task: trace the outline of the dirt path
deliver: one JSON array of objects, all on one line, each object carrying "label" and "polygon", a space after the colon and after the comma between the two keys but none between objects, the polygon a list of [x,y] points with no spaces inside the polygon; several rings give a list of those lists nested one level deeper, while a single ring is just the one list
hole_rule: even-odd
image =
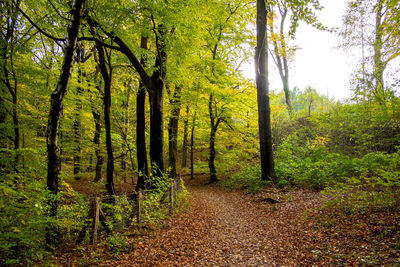
[{"label": "dirt path", "polygon": [[151,236],[145,238],[139,242],[137,249],[121,256],[121,261],[113,262],[112,265],[146,266],[258,266],[293,265],[304,264],[312,261],[312,257],[307,250],[307,223],[303,218],[307,209],[314,207],[320,202],[319,194],[301,191],[282,193],[266,192],[258,197],[270,196],[282,202],[273,205],[262,201],[256,201],[257,197],[253,197],[245,196],[237,192],[227,192],[215,186],[190,186],[189,190],[192,196],[190,201],[192,206],[186,211],[171,218],[162,229],[154,231]]}]

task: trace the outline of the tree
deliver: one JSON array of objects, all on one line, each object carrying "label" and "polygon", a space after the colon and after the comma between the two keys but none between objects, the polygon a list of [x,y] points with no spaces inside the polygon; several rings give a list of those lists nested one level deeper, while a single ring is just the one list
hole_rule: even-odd
[{"label": "tree", "polygon": [[171,107],[171,114],[169,120],[168,127],[169,149],[169,160],[170,176],[174,179],[177,175],[176,167],[177,159],[177,154],[178,130],[179,120],[181,101],[181,94],[182,86],[176,85],[173,93],[168,89],[167,91],[169,96],[169,100]]},{"label": "tree", "polygon": [[385,79],[387,70],[390,64],[400,53],[400,44],[398,41],[399,32],[398,30],[399,26],[398,13],[399,4],[389,0],[369,0],[367,1],[353,0],[348,2],[348,9],[343,19],[343,27],[340,33],[343,39],[343,46],[346,48],[361,48],[362,59],[361,70],[356,76],[356,94],[366,99],[373,99],[382,104],[393,94]]},{"label": "tree", "polygon": [[[229,89],[236,86],[234,78],[237,74],[236,70],[240,67],[241,62],[237,62],[232,58],[232,54],[238,54],[242,49],[243,42],[247,42],[248,38],[246,27],[249,19],[248,15],[250,4],[241,0],[233,3],[229,1],[218,1],[215,5],[213,20],[207,30],[207,62],[206,60],[207,71],[205,76],[209,83],[208,87],[208,113],[210,122],[209,153],[208,163],[210,172],[210,183],[218,181],[216,173],[216,168],[215,163],[216,153],[215,144],[217,131],[222,123],[231,128],[228,122],[229,118],[228,109],[230,102],[227,98]],[[228,77],[232,78],[229,81]]]},{"label": "tree", "polygon": [[[66,43],[64,49],[64,58],[61,71],[56,89],[52,92],[51,99],[50,110],[48,119],[47,134],[47,158],[48,162],[47,187],[52,194],[56,196],[58,192],[59,186],[60,158],[57,138],[58,140],[58,130],[61,106],[65,94],[67,90],[71,70],[73,61],[73,55],[77,41],[83,8],[85,0],[75,0],[71,9],[71,19],[67,31]],[[56,233],[52,230],[47,233],[46,240],[47,249],[52,250],[57,243]],[[55,217],[57,214],[57,201],[53,199],[50,210],[50,217]]]},{"label": "tree", "polygon": [[[145,107],[146,93],[146,89],[142,80],[141,80],[139,84],[136,101],[136,111],[137,117],[136,136],[137,154],[138,170],[138,178],[136,188],[135,190],[138,191],[145,188],[145,178],[149,176],[148,170],[147,155],[146,151],[145,130],[146,123],[145,116]],[[147,44],[148,38],[141,36],[141,48],[147,51]],[[145,55],[141,55],[141,64],[146,67],[146,59]]]},{"label": "tree", "polygon": [[18,11],[20,4],[20,0],[4,1],[0,5],[0,9],[4,15],[1,15],[1,21],[4,22],[5,27],[2,27],[1,31],[2,37],[0,41],[0,86],[1,84],[0,93],[0,123],[4,122],[7,115],[7,108],[5,102],[5,91],[7,91],[11,97],[11,112],[13,124],[13,132],[14,136],[13,139],[15,155],[15,159],[13,165],[14,171],[18,171],[20,140],[20,128],[18,114],[18,84],[15,70],[14,57],[16,47],[15,47],[18,42],[18,19],[19,16]]},{"label": "tree", "polygon": [[74,138],[75,145],[74,146],[74,175],[76,179],[80,179],[82,170],[81,154],[82,152],[81,145],[82,147],[82,123],[81,114],[83,109],[82,102],[82,96],[84,92],[84,82],[86,78],[86,74],[84,70],[82,70],[82,64],[86,62],[91,56],[91,52],[90,54],[81,43],[78,43],[76,50],[75,58],[75,62],[78,66],[78,82],[79,84],[76,91],[76,98],[74,120],[73,124]]},{"label": "tree", "polygon": [[269,101],[268,61],[268,52],[267,29],[267,19],[268,11],[266,7],[265,0],[257,0],[257,19],[256,23],[257,29],[257,43],[255,59],[257,94],[258,111],[259,131],[260,145],[261,167],[261,180],[269,180],[273,179],[274,173],[274,166],[272,146],[271,125]]},{"label": "tree", "polygon": [[187,166],[187,159],[188,141],[188,132],[189,114],[189,107],[190,106],[186,105],[186,115],[184,119],[184,132],[182,148],[182,157],[181,166],[182,168],[186,168]]},{"label": "tree", "polygon": [[[104,95],[103,99],[104,117],[106,133],[107,162],[106,188],[110,196],[115,195],[114,182],[114,177],[113,179],[114,171],[114,160],[112,144],[111,133],[111,120],[110,116],[111,96],[111,79],[112,75],[111,60],[111,52],[107,55],[109,59],[106,59],[105,53],[105,49],[100,41],[96,41],[96,49],[98,53],[99,60],[98,65],[99,63],[100,72],[103,78],[104,84]],[[109,67],[107,70],[107,64],[108,63]]]},{"label": "tree", "polygon": [[[275,64],[277,68],[282,82],[286,103],[288,107],[289,115],[293,113],[292,97],[289,85],[289,59],[294,53],[296,48],[290,47],[288,43],[288,39],[294,39],[296,31],[298,27],[299,21],[304,21],[318,29],[322,30],[326,29],[318,21],[315,15],[312,11],[312,8],[316,10],[322,9],[318,1],[299,1],[297,2],[285,0],[280,0],[269,4],[269,10],[268,21],[270,32],[270,39],[273,45],[273,50],[270,51]],[[289,14],[291,23],[288,33],[285,32],[285,24]],[[277,28],[275,28],[274,21],[279,19]]]}]

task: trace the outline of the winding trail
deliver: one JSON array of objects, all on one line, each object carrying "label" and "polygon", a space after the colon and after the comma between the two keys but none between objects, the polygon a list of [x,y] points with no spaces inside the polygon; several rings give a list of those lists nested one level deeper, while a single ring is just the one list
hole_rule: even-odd
[{"label": "winding trail", "polygon": [[[216,186],[188,186],[191,193],[190,206],[187,211],[178,214],[165,223],[166,225],[140,241],[136,250],[123,254],[120,261],[112,262],[112,266],[274,266],[293,266],[312,262],[312,257],[307,249],[307,241],[309,237],[307,229],[310,227],[304,219],[306,211],[319,205],[321,198],[317,193],[299,191],[293,192],[265,192],[257,196],[246,196],[237,192],[228,192]],[[282,202],[273,205],[263,201],[257,201],[257,197],[261,198],[266,196],[272,197]]]}]

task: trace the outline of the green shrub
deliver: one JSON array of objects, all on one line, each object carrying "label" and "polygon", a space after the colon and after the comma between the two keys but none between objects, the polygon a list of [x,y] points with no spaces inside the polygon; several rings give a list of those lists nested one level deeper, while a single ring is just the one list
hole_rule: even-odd
[{"label": "green shrub", "polygon": [[336,153],[329,152],[325,145],[329,140],[329,136],[318,136],[311,134],[312,130],[301,128],[285,140],[279,147],[276,153],[276,169],[277,185],[291,185],[304,188],[309,188],[319,190],[330,184],[344,181],[348,174],[355,170],[350,157]]},{"label": "green shrub", "polygon": [[379,152],[370,153],[359,159],[353,159],[353,164],[356,166],[357,172],[353,172],[353,175],[348,177],[344,183],[336,183],[326,188],[322,193],[330,199],[330,204],[340,204],[354,209],[369,207],[391,208],[400,206],[400,151],[390,154]]},{"label": "green shrub", "polygon": [[40,259],[46,254],[44,250],[44,236],[47,226],[51,223],[46,215],[48,194],[43,188],[42,183],[31,183],[22,190],[16,187],[12,183],[2,182],[0,186],[0,265],[13,263],[24,264],[29,264],[33,261]]},{"label": "green shrub", "polygon": [[229,190],[242,190],[246,193],[254,193],[258,192],[261,186],[265,186],[270,183],[260,180],[261,174],[261,169],[260,165],[254,165],[256,166],[249,167],[244,170],[233,175],[220,183]]}]

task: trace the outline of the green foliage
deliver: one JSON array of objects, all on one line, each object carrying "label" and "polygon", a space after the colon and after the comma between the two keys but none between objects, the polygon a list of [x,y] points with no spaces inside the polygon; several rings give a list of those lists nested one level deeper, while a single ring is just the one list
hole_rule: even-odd
[{"label": "green foliage", "polygon": [[62,180],[60,189],[59,200],[58,205],[59,205],[57,221],[56,225],[62,237],[64,242],[69,242],[75,238],[76,238],[76,234],[80,231],[87,217],[89,208],[88,201],[80,194],[73,189],[69,184]]},{"label": "green foliage", "polygon": [[41,258],[45,255],[43,239],[47,225],[51,223],[46,215],[48,194],[42,187],[40,182],[34,182],[25,186],[24,190],[19,189],[12,183],[2,182],[0,185],[0,227],[1,231],[0,238],[0,263],[15,263],[24,264]]},{"label": "green foliage", "polygon": [[107,238],[107,246],[109,250],[112,254],[116,255],[121,252],[127,251],[128,247],[127,239],[126,235],[118,233],[116,233]]},{"label": "green foliage", "polygon": [[43,185],[44,168],[43,160],[39,151],[31,149],[20,149],[18,152],[24,161],[25,167],[23,172],[16,173],[8,172],[7,165],[10,159],[14,159],[15,151],[5,150],[0,150],[0,164],[3,168],[0,178],[0,265],[6,264],[17,263],[22,265],[26,264],[30,264],[46,255],[44,248],[44,236],[47,226],[55,222],[47,218],[49,193],[45,189]]},{"label": "green foliage", "polygon": [[330,200],[329,204],[337,204],[354,209],[364,208],[369,206],[379,208],[391,208],[400,206],[400,152],[390,154],[379,152],[370,153],[361,158],[357,158],[353,159],[353,163],[357,171],[351,176],[349,175],[345,182],[335,184],[326,188],[323,192]]},{"label": "green foliage", "polygon": [[111,214],[113,216],[107,218],[106,222],[109,228],[114,232],[122,231],[130,224],[132,219],[131,216],[136,202],[128,198],[127,195],[121,195],[119,196],[113,196],[113,203],[102,203],[101,207],[107,214]]},{"label": "green foliage", "polygon": [[267,182],[261,181],[261,169],[260,165],[256,165],[251,167],[246,168],[242,171],[234,174],[227,179],[220,183],[229,190],[243,190],[244,193],[249,194],[253,194],[259,191],[262,186],[266,186],[271,184]]},{"label": "green foliage", "polygon": [[278,184],[289,184],[301,187],[311,188],[318,190],[323,188],[330,183],[342,182],[347,173],[352,168],[348,157],[335,153],[330,153],[327,149],[325,145],[329,137],[316,136],[315,132],[310,127],[303,127],[291,135],[280,145],[276,154],[276,174]]}]

